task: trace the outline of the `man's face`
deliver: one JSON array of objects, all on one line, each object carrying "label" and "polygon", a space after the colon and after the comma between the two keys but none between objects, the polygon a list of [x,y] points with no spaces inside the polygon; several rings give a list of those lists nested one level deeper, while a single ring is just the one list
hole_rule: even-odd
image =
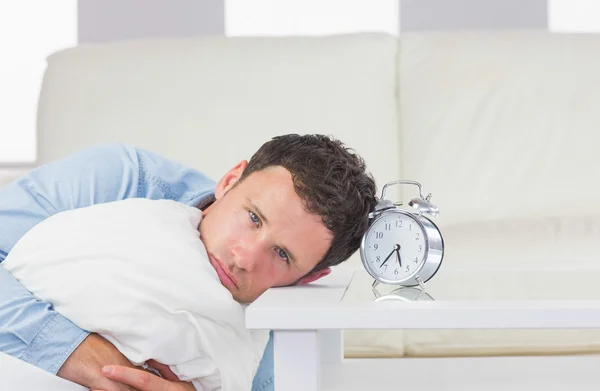
[{"label": "man's face", "polygon": [[226,174],[217,185],[215,192],[216,201],[204,211],[199,230],[211,263],[217,272],[222,283],[238,302],[252,302],[270,287],[312,282],[329,273],[328,269],[306,276],[324,256],[331,244],[332,236],[320,217],[306,211],[300,197],[295,192],[290,174],[285,168],[278,166],[252,173],[241,182],[236,184],[247,164],[244,160]]}]

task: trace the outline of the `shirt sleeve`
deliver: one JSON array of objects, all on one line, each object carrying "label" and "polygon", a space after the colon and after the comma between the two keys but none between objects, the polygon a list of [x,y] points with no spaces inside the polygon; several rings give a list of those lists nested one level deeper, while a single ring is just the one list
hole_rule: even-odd
[{"label": "shirt sleeve", "polygon": [[[41,166],[14,182],[0,189],[0,263],[4,260],[17,241],[34,226],[50,216],[61,211],[130,198],[171,199],[191,205],[196,205],[214,192],[214,182],[200,172],[145,150],[122,144],[105,144],[84,149],[63,159]],[[37,299],[0,265],[0,350],[34,365],[51,373],[56,374],[64,362],[89,333],[81,329],[53,309],[51,304]]]}]

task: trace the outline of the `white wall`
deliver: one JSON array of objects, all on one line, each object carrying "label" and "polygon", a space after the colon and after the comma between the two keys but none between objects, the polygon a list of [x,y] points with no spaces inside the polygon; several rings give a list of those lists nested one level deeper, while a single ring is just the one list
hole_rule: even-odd
[{"label": "white wall", "polygon": [[591,32],[596,33],[600,32],[600,1],[596,0],[549,0],[549,30],[557,32]]},{"label": "white wall", "polygon": [[40,85],[45,67],[45,59],[47,55],[57,50],[76,44],[76,0],[62,0],[55,2],[44,0],[29,0],[25,1],[0,1],[0,45],[2,52],[2,60],[0,64],[0,164],[32,164],[36,156],[36,111]]},{"label": "white wall", "polygon": [[226,0],[225,5],[226,24],[225,31],[228,36],[316,35],[329,34],[351,33],[361,31],[374,31],[395,34],[399,33],[399,0],[250,0]]}]

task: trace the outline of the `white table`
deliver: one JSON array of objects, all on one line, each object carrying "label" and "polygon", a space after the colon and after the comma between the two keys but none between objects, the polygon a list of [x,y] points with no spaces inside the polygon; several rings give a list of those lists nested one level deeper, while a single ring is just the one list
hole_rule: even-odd
[{"label": "white table", "polygon": [[[515,272],[490,271],[475,278],[467,272],[451,274],[441,278],[436,290],[436,276],[427,286],[435,301],[412,301],[386,300],[376,302],[365,271],[339,270],[312,285],[270,289],[246,309],[246,324],[250,329],[274,329],[275,391],[396,390],[402,387],[417,387],[421,390],[472,390],[533,389],[557,390],[572,386],[574,380],[578,390],[596,389],[600,383],[600,356],[492,357],[394,359],[343,359],[341,329],[491,329],[600,328],[600,289],[593,288],[598,297],[587,297],[591,286],[600,285],[600,271],[582,276],[577,272],[555,271],[531,274]],[[580,282],[565,291],[555,289],[557,280],[575,278]],[[524,299],[522,292],[538,285],[549,289],[529,289],[530,295]],[[493,284],[497,287],[506,284],[507,289],[486,289]],[[532,275],[537,276],[535,281],[530,280]],[[458,384],[449,384],[459,379]]]}]

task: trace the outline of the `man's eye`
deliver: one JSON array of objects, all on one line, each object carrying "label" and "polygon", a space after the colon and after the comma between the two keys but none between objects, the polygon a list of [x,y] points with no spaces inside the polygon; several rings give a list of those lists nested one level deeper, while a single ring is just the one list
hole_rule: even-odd
[{"label": "man's eye", "polygon": [[286,261],[287,262],[289,261],[288,256],[284,250],[280,249],[277,249],[279,257]]},{"label": "man's eye", "polygon": [[256,214],[252,212],[250,212],[250,217],[252,221],[256,224],[260,223],[260,220]]}]

